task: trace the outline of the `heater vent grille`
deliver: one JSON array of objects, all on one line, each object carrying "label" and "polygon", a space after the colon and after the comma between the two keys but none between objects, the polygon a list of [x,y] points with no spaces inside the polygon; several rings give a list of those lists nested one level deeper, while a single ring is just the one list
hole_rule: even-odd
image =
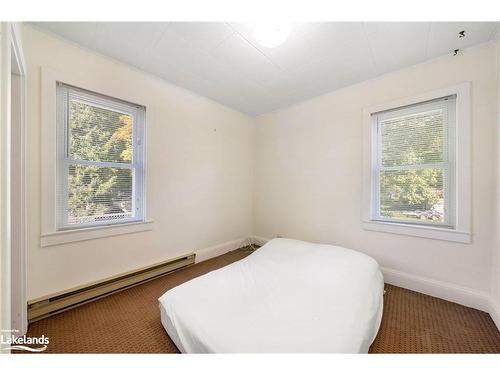
[{"label": "heater vent grille", "polygon": [[67,290],[32,300],[28,301],[28,317],[29,323],[55,314],[97,299],[144,282],[164,275],[171,272],[191,265],[195,263],[195,254],[192,253],[187,255],[183,256],[125,273]]}]

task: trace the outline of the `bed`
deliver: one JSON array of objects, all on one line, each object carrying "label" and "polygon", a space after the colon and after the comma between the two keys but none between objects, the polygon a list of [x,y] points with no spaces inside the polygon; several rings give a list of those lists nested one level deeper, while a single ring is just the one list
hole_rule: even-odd
[{"label": "bed", "polygon": [[244,259],[186,282],[168,291],[159,298],[162,324],[171,338],[182,353],[303,353],[366,353],[376,336],[381,322],[383,307],[383,277],[376,261],[367,255],[342,247],[311,243],[288,239],[278,238],[270,241]]}]

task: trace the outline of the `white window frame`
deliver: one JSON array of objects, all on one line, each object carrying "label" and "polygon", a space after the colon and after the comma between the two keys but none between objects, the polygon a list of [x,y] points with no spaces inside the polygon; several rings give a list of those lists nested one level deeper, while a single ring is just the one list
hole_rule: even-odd
[{"label": "white window frame", "polygon": [[[133,219],[99,225],[82,225],[62,228],[59,222],[57,206],[58,198],[58,189],[59,167],[61,160],[61,141],[58,130],[57,91],[58,82],[93,93],[99,93],[104,98],[119,98],[115,102],[121,101],[129,103],[137,103],[141,100],[133,95],[124,96],[124,91],[128,92],[133,90],[124,90],[120,85],[96,79],[90,75],[84,76],[54,70],[46,67],[42,67],[41,76],[41,126],[42,130],[41,157],[42,170],[41,177],[41,190],[42,194],[41,209],[41,229],[40,246],[42,247],[125,234],[152,230],[153,221],[147,218],[146,193],[147,170],[146,163],[146,119],[144,115],[143,122],[141,148],[142,171],[143,177],[138,198],[142,201],[140,215]],[[146,109],[148,103],[141,103]]]},{"label": "white window frame", "polygon": [[[144,183],[143,164],[143,146],[145,110],[143,106],[122,101],[118,99],[107,97],[78,88],[70,86],[62,82],[58,82],[57,89],[57,135],[58,139],[57,150],[57,186],[59,190],[57,204],[62,206],[57,208],[57,231],[91,227],[97,227],[143,221],[143,196]],[[133,216],[128,218],[99,222],[94,222],[82,224],[68,224],[67,218],[68,174],[70,165],[86,165],[90,166],[124,168],[133,170],[134,179],[132,208]],[[69,156],[68,142],[70,137],[69,130],[69,112],[68,104],[72,99],[93,107],[96,107],[129,115],[133,118],[132,144],[133,152],[133,159],[131,163],[124,163],[102,162],[82,160],[72,160]]]},{"label": "white window frame", "polygon": [[[367,108],[363,110],[364,158],[363,203],[362,223],[364,229],[368,230],[435,239],[466,243],[471,243],[471,220],[470,141],[470,82],[465,82],[457,85]],[[433,225],[399,221],[382,220],[378,215],[378,196],[379,185],[378,154],[379,146],[375,142],[381,138],[376,132],[377,128],[374,123],[377,119],[375,114],[432,101],[449,96],[455,96],[455,126],[451,138],[450,147],[454,145],[454,149],[449,151],[450,163],[453,167],[448,174],[446,183],[454,187],[448,191],[450,220],[442,225]]]},{"label": "white window frame", "polygon": [[[372,201],[372,213],[371,220],[379,222],[386,222],[412,224],[419,225],[446,227],[454,228],[455,222],[455,210],[454,197],[456,187],[454,183],[455,165],[455,148],[447,145],[454,145],[455,141],[455,128],[456,98],[452,97],[446,97],[447,101],[441,98],[428,102],[415,104],[410,106],[372,114],[372,131],[373,143],[372,170],[372,195],[374,198]],[[426,164],[417,164],[409,166],[404,166],[384,167],[382,164],[382,156],[380,151],[382,146],[382,138],[380,122],[385,120],[388,117],[395,117],[399,114],[404,116],[438,109],[444,106],[448,107],[447,112],[446,126],[444,130],[444,136],[447,141],[444,145],[443,156],[443,161]],[[438,168],[443,170],[443,182],[445,214],[444,222],[440,223],[434,222],[417,222],[410,220],[386,218],[380,215],[380,174],[384,171],[394,171],[418,169],[423,168]]]}]

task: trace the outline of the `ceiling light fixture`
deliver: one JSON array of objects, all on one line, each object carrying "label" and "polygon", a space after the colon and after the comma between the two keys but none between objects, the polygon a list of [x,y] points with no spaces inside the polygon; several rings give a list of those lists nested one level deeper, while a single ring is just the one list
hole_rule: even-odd
[{"label": "ceiling light fixture", "polygon": [[282,44],[286,41],[289,36],[291,32],[291,23],[259,23],[255,25],[254,30],[254,36],[257,42],[263,46],[269,48],[273,48],[278,46]]}]

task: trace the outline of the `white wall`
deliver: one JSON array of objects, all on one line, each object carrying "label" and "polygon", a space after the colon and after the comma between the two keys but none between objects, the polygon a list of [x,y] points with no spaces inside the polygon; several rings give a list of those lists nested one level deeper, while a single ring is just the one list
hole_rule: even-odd
[{"label": "white wall", "polygon": [[[253,176],[254,122],[252,118],[129,67],[39,31],[26,25],[22,34],[28,73],[28,239],[28,298],[34,298],[164,260],[190,252],[247,236],[253,232]],[[152,231],[117,236],[49,247],[40,248],[41,214],[41,162],[41,125],[40,70],[42,66],[102,82],[107,82],[116,91],[132,92],[147,103],[147,217],[154,220]]]},{"label": "white wall", "polygon": [[[456,285],[489,294],[493,230],[494,202],[496,195],[493,160],[498,142],[495,138],[497,117],[496,44],[490,43],[466,50],[461,56],[440,58],[318,97],[258,118],[256,134],[255,211],[256,235],[269,238],[279,235],[313,241],[336,244],[359,250],[373,256],[383,266],[399,271]],[[457,84],[464,81],[472,81],[472,201],[473,209],[472,222],[473,244],[464,244],[362,230],[361,224],[362,172],[362,114],[363,108]]]}]

